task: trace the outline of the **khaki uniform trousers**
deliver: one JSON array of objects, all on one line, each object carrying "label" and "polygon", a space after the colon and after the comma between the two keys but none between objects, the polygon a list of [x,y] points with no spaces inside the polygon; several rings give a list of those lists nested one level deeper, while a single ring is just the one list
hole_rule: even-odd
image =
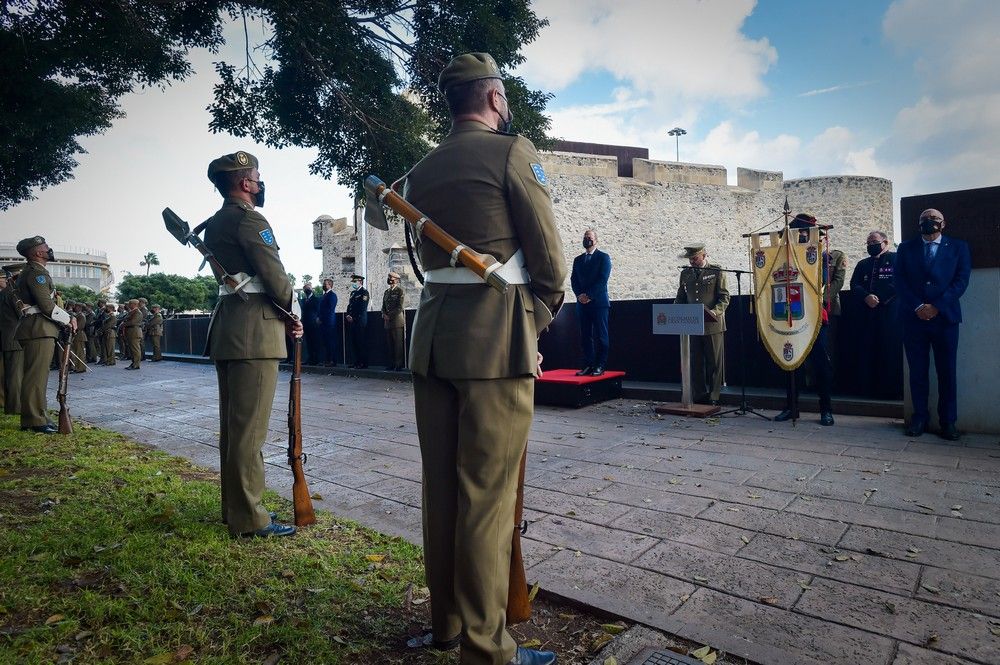
[{"label": "khaki uniform trousers", "polygon": [[102,339],[103,346],[102,350],[105,365],[111,366],[116,365],[117,359],[115,351],[115,347],[116,339],[114,331],[105,334]]},{"label": "khaki uniform trousers", "polygon": [[55,338],[38,338],[34,339],[19,340],[23,354],[23,374],[21,388],[20,410],[21,416],[20,423],[22,427],[31,427],[45,425],[48,421],[46,391],[51,359],[55,348]]},{"label": "khaki uniform trousers", "polygon": [[261,501],[264,490],[264,463],[261,451],[267,434],[278,374],[278,361],[274,359],[254,359],[250,360],[215,360],[219,389],[221,485],[223,519],[232,535],[251,532],[267,526],[271,521],[268,511],[263,508]]},{"label": "khaki uniform trousers", "polygon": [[390,352],[393,362],[392,366],[398,368],[402,368],[406,365],[404,349],[405,343],[405,334],[406,330],[404,327],[386,328],[386,334]]},{"label": "khaki uniform trousers", "polygon": [[533,414],[534,378],[528,377],[481,380],[450,380],[414,375],[415,410],[423,464],[423,531],[426,577],[431,596],[432,629],[436,640],[445,641],[461,635],[461,665],[506,665],[515,655],[516,643],[505,628],[514,509],[520,460],[525,448]]},{"label": "khaki uniform trousers", "polygon": [[141,335],[134,336],[127,336],[126,340],[128,345],[129,355],[132,361],[131,366],[136,368],[140,368],[144,353],[142,347],[143,343],[143,339]]},{"label": "khaki uniform trousers", "polygon": [[152,360],[158,361],[162,360],[161,345],[161,336],[157,335],[150,337],[151,344],[152,350]]},{"label": "khaki uniform trousers", "polygon": [[74,336],[71,348],[73,354],[70,358],[70,362],[74,371],[81,372],[86,370],[84,359],[86,356],[86,349],[87,341],[81,339],[79,335]]},{"label": "khaki uniform trousers", "polygon": [[23,350],[1,352],[2,364],[0,368],[0,393],[5,413],[11,415],[20,413],[20,405],[23,370]]},{"label": "khaki uniform trousers", "polygon": [[719,401],[724,374],[724,333],[720,333],[705,335],[691,335],[690,340],[691,357],[690,361],[692,381],[692,399],[703,399],[707,397],[712,400]]}]

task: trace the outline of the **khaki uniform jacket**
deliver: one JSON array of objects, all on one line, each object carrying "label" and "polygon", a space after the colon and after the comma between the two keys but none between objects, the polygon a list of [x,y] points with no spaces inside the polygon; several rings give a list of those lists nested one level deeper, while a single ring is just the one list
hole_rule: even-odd
[{"label": "khaki uniform jacket", "polygon": [[404,302],[404,290],[399,286],[386,289],[383,295],[381,311],[384,316],[388,316],[388,320],[385,321],[385,328],[390,329],[401,328],[405,327]]},{"label": "khaki uniform jacket", "polygon": [[281,359],[287,356],[284,321],[272,301],[290,312],[294,290],[278,254],[278,246],[272,230],[266,219],[249,204],[236,198],[226,197],[222,208],[208,221],[203,240],[229,274],[243,273],[260,278],[266,293],[251,293],[246,302],[233,294],[219,298],[210,322],[206,352],[213,360],[262,359]]},{"label": "khaki uniform jacket", "polygon": [[117,323],[118,323],[116,315],[112,313],[113,314],[106,314],[102,320],[99,331],[101,335],[114,337],[116,333]]},{"label": "khaki uniform jacket", "polygon": [[16,338],[16,334],[20,318],[20,313],[16,303],[17,298],[13,283],[0,292],[0,351],[17,351],[22,349]]},{"label": "khaki uniform jacket", "polygon": [[129,311],[125,318],[123,323],[124,329],[124,335],[127,340],[142,339],[142,329],[143,319],[141,310],[137,309]]},{"label": "khaki uniform jacket", "polygon": [[[432,366],[436,375],[445,379],[490,379],[535,375],[538,334],[546,328],[562,305],[567,269],[541,159],[532,143],[523,137],[497,132],[476,121],[457,122],[449,135],[408,173],[404,197],[464,245],[505,262],[519,249],[523,250],[531,284],[513,285],[505,295],[483,284],[424,284],[411,341],[410,365],[412,372],[427,376]],[[448,267],[450,256],[431,242],[419,242],[417,250],[424,271]]]},{"label": "khaki uniform jacket", "polygon": [[61,326],[49,317],[57,304],[53,299],[54,286],[50,275],[43,265],[29,260],[25,268],[21,270],[17,279],[16,294],[26,306],[38,306],[42,313],[28,315],[21,320],[16,333],[17,340],[39,339],[46,338],[57,338],[60,333]]},{"label": "khaki uniform jacket", "polygon": [[705,321],[705,335],[723,333],[726,329],[724,313],[730,301],[730,295],[727,288],[726,274],[720,271],[718,266],[714,264],[709,264],[704,268],[685,267],[681,272],[678,290],[675,300],[675,304],[701,304],[718,318],[717,322]]},{"label": "khaki uniform jacket", "polygon": [[161,313],[157,313],[152,315],[147,327],[147,334],[151,337],[159,337],[163,335],[163,317]]},{"label": "khaki uniform jacket", "polygon": [[829,292],[826,293],[825,300],[829,308],[830,315],[838,317],[841,313],[840,292],[843,288],[845,283],[847,271],[847,259],[843,252],[839,250],[830,250],[830,263],[832,270],[830,277],[830,283]]},{"label": "khaki uniform jacket", "polygon": [[77,324],[77,330],[74,337],[74,340],[81,343],[87,342],[89,338],[86,331],[87,321],[87,315],[82,312],[78,312],[71,315],[75,317]]}]

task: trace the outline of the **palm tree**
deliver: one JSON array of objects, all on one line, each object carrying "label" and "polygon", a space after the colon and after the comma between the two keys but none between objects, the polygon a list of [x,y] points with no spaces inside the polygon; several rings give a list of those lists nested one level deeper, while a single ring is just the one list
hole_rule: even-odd
[{"label": "palm tree", "polygon": [[159,260],[155,252],[148,252],[143,258],[139,265],[146,267],[146,275],[148,278],[150,266],[156,265],[156,266],[160,265]]}]

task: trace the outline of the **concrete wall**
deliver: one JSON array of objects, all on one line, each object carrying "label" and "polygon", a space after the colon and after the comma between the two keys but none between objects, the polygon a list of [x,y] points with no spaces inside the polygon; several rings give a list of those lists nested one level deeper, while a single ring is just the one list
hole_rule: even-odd
[{"label": "concrete wall", "polygon": [[[984,268],[972,270],[969,286],[961,300],[964,323],[960,324],[960,335],[957,359],[958,385],[958,426],[961,431],[1000,433],[1000,411],[997,407],[1000,390],[997,383],[1000,372],[1000,355],[997,351],[997,332],[1000,327],[1000,268]],[[932,361],[930,376],[931,385],[929,407],[932,427],[937,427],[937,380]],[[909,388],[909,371],[907,366],[904,371],[905,394],[904,398],[905,414],[908,422],[913,412]]]}]

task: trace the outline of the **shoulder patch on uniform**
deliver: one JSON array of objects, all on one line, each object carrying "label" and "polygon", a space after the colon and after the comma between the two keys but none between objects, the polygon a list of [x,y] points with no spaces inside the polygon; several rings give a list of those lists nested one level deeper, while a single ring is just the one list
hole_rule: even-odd
[{"label": "shoulder patch on uniform", "polygon": [[273,245],[275,241],[272,229],[264,229],[259,232],[259,234],[265,244],[269,246]]},{"label": "shoulder patch on uniform", "polygon": [[547,186],[547,178],[543,168],[541,164],[537,163],[531,163],[530,166],[537,181],[543,186]]},{"label": "shoulder patch on uniform", "polygon": [[44,275],[37,275],[35,279],[37,283],[41,284],[45,284],[46,280],[46,279]]}]

